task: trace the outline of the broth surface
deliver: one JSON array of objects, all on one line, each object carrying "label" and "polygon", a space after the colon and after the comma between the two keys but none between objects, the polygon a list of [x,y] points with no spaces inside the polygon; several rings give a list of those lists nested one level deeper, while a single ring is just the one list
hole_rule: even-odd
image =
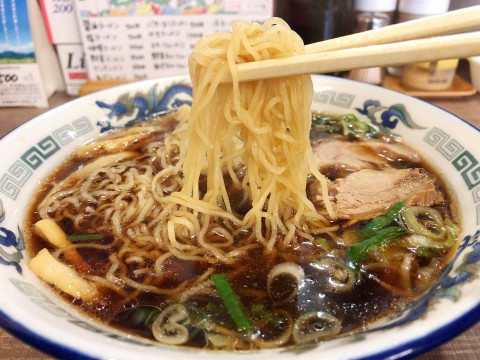
[{"label": "broth surface", "polygon": [[[382,133],[366,134],[356,137],[343,134],[337,123],[340,117],[315,114],[311,138],[313,151],[321,153],[318,165],[329,180],[329,194],[340,215],[324,230],[305,228],[298,230],[306,233],[288,245],[280,245],[270,252],[266,252],[263,245],[254,241],[255,231],[237,230],[233,223],[221,218],[212,221],[208,241],[226,253],[239,251],[232,261],[223,262],[208,254],[201,261],[193,250],[195,239],[180,221],[177,225],[179,248],[184,250],[181,256],[162,242],[164,225],[154,223],[161,215],[162,207],[148,195],[161,182],[161,197],[179,189],[178,179],[168,174],[160,179],[154,177],[163,170],[165,161],[175,164],[178,150],[172,139],[172,132],[178,124],[175,120],[156,120],[95,140],[91,156],[84,158],[74,155],[46,180],[31,208],[26,226],[29,230],[42,218],[52,218],[67,235],[102,234],[102,239],[77,241],[64,248],[57,248],[33,231],[27,231],[28,249],[33,257],[45,247],[61,262],[66,264],[97,287],[99,296],[90,301],[77,299],[56,289],[69,301],[92,317],[125,331],[163,343],[212,349],[242,350],[307,344],[361,329],[370,323],[402,309],[428,289],[441,273],[454,246],[451,238],[459,229],[450,205],[452,197],[441,180],[416,152],[402,144],[398,139]],[[425,181],[425,188],[418,189],[411,187],[397,196],[406,198],[386,204],[379,214],[375,207],[354,214],[340,204],[343,191],[360,178],[360,174],[372,174],[372,182],[392,176],[400,177],[398,189],[411,179]],[[397,214],[375,233],[399,227],[401,234],[387,241],[381,241],[355,259],[352,249],[362,242],[370,241],[376,234],[365,234],[369,223],[387,214],[400,201],[407,203],[398,214],[406,214],[408,209],[417,211],[413,222],[429,233],[421,243],[414,243],[416,232]],[[95,174],[69,181],[67,187],[51,190],[89,163],[108,154],[94,145],[105,140],[117,139],[148,127],[148,136],[128,144],[122,151],[132,151],[133,155],[95,170]],[[225,173],[224,178],[234,214],[239,217],[245,215],[251,207],[246,193]],[[307,194],[319,213],[327,216],[317,182],[312,176],[307,183]],[[221,287],[214,279],[215,274],[224,275],[233,292],[237,309],[233,309],[223,297]],[[328,158],[329,146],[346,154],[351,146],[354,160],[333,155]],[[246,318],[247,328],[242,329],[232,312],[238,311]],[[239,164],[235,171],[242,179],[243,165]],[[205,179],[201,179],[199,191],[206,191]],[[120,221],[121,235],[116,228],[115,221]],[[124,218],[115,218],[117,212],[124,214]],[[78,254],[72,262],[71,252]],[[440,214],[438,222],[432,214]],[[325,124],[336,125],[326,129]],[[435,202],[427,205],[421,201]]]}]

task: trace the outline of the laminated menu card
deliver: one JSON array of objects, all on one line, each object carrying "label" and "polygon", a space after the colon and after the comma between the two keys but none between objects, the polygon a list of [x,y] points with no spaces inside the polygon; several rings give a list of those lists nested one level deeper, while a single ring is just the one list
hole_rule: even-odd
[{"label": "laminated menu card", "polygon": [[63,83],[55,53],[49,43],[38,4],[35,0],[0,0],[0,107],[25,106],[46,107],[48,98],[54,91],[62,89]]},{"label": "laminated menu card", "polygon": [[75,4],[84,50],[89,80],[138,80],[155,77],[188,73],[188,57],[197,41],[205,35],[218,31],[230,31],[232,20],[262,21],[273,15],[273,0],[111,0],[76,0]]}]

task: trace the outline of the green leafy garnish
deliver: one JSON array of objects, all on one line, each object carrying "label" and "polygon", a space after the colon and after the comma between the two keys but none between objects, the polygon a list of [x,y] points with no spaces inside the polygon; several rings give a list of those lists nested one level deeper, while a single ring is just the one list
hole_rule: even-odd
[{"label": "green leafy garnish", "polygon": [[157,316],[161,313],[161,309],[154,306],[142,305],[137,307],[133,309],[128,309],[121,313],[119,318],[126,320],[135,327],[139,327],[150,328],[153,322]]},{"label": "green leafy garnish", "polygon": [[250,312],[255,315],[259,317],[261,319],[267,320],[277,326],[281,325],[284,320],[284,318],[273,312],[267,310],[263,304],[256,304],[251,307]]},{"label": "green leafy garnish", "polygon": [[343,127],[340,120],[334,117],[325,115],[317,114],[314,113],[312,116],[312,124],[313,128],[322,132],[327,133],[342,133]]},{"label": "green leafy garnish", "polygon": [[342,134],[352,139],[358,139],[364,136],[377,137],[378,135],[378,129],[369,123],[359,119],[353,114],[347,114],[336,117],[332,116],[314,113],[312,115],[312,129],[326,133],[333,133]]},{"label": "green leafy garnish", "polygon": [[67,235],[67,239],[73,242],[89,241],[98,240],[103,240],[105,237],[105,235],[100,233],[93,233],[91,234],[79,234]]},{"label": "green leafy garnish", "polygon": [[404,230],[398,226],[390,226],[377,231],[374,235],[350,247],[350,248],[347,254],[347,266],[354,270],[358,270],[361,264],[363,263],[369,252],[384,245],[391,240],[399,237],[405,234]]},{"label": "green leafy garnish", "polygon": [[415,249],[414,248],[414,252],[417,256],[429,258],[437,257],[441,254],[440,253],[437,249],[425,247],[419,247]]},{"label": "green leafy garnish", "polygon": [[343,134],[351,138],[357,139],[363,136],[367,135],[372,136],[376,136],[378,132],[376,128],[366,122],[359,120],[355,115],[351,114],[340,115],[339,118],[343,127]]},{"label": "green leafy garnish", "polygon": [[387,214],[378,217],[371,220],[364,228],[360,229],[359,234],[362,239],[368,238],[373,235],[378,231],[383,228],[391,224],[395,219],[398,213],[404,208],[405,204],[402,202],[397,202],[388,212]]},{"label": "green leafy garnish", "polygon": [[323,250],[327,251],[327,252],[331,250],[332,248],[327,239],[323,237],[317,237],[319,238],[315,238],[315,243],[320,246]]},{"label": "green leafy garnish", "polygon": [[216,288],[220,295],[220,297],[225,305],[229,314],[237,327],[238,330],[242,331],[246,331],[251,330],[253,326],[250,320],[247,315],[245,310],[239,299],[235,293],[228,280],[225,274],[221,273],[222,274],[213,274],[211,277],[214,284]]}]

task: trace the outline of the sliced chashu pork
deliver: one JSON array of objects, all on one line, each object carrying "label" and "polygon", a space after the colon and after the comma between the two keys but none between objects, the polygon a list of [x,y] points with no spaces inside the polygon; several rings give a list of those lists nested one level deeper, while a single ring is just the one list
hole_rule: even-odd
[{"label": "sliced chashu pork", "polygon": [[416,168],[402,169],[393,169],[377,170],[365,169],[358,171],[347,176],[336,180],[331,185],[331,191],[333,206],[338,217],[342,219],[354,219],[359,220],[370,219],[385,213],[385,211],[398,201],[402,201],[409,205],[415,205],[428,206],[444,202],[442,194],[438,189],[435,177],[424,170]]},{"label": "sliced chashu pork", "polygon": [[387,143],[375,140],[361,141],[363,142],[334,139],[322,139],[312,144],[314,163],[319,171],[331,178],[342,177],[362,169],[380,169],[386,167],[390,167],[389,161],[399,162],[401,161],[415,164],[420,162],[420,155],[403,144],[397,143]]}]

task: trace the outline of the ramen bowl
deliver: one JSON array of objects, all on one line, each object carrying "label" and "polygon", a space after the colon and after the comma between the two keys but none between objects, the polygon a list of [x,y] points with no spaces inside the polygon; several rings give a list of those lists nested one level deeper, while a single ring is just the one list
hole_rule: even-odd
[{"label": "ramen bowl", "polygon": [[164,358],[187,359],[260,359],[274,356],[278,359],[359,359],[411,357],[446,341],[477,322],[480,317],[480,171],[480,135],[479,130],[451,114],[419,100],[386,89],[344,79],[325,76],[314,76],[315,93],[312,108],[316,110],[334,114],[354,113],[359,117],[402,137],[406,143],[419,151],[444,179],[458,200],[462,229],[459,246],[450,263],[433,286],[408,307],[357,332],[296,350],[287,348],[236,353],[165,346],[110,328],[78,311],[36,277],[27,266],[29,255],[24,242],[24,225],[27,208],[39,183],[57,167],[76,147],[108,130],[128,126],[149,117],[153,113],[167,112],[192,101],[192,92],[187,77],[170,77],[145,81],[121,86],[80,98],[41,115],[11,132],[0,141],[1,164],[0,168],[0,285],[2,292],[0,299],[0,323],[7,330],[24,341],[52,355],[64,358],[95,359],[153,359]]}]

